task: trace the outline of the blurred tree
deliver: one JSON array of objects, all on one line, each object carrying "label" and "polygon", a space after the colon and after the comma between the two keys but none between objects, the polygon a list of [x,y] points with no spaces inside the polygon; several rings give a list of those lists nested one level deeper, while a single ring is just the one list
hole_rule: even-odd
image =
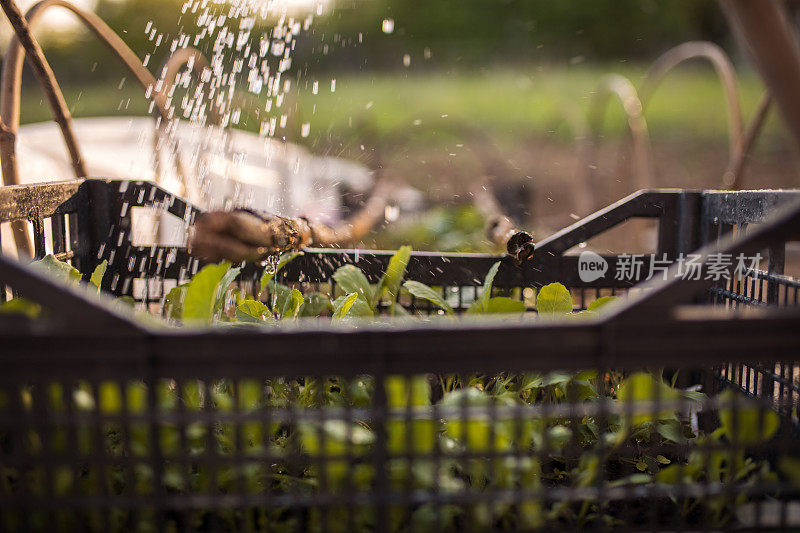
[{"label": "blurred tree", "polygon": [[[352,70],[384,68],[402,68],[406,53],[414,66],[484,66],[488,64],[540,61],[604,61],[651,60],[668,47],[690,39],[710,39],[726,46],[728,30],[715,2],[687,0],[438,0],[425,2],[408,0],[333,0],[336,8],[314,22],[309,34],[300,39],[293,55],[296,67],[318,70]],[[172,41],[181,30],[191,36],[196,32],[195,13],[181,14],[182,0],[95,0],[95,10],[127,42],[141,59],[150,53],[149,66],[154,72],[169,50]],[[61,79],[83,79],[86,75],[119,78],[121,70],[110,66],[107,54],[86,31],[81,31],[69,42],[62,38],[46,47],[46,52]],[[394,20],[394,30],[388,35],[381,29],[384,18]],[[255,39],[270,28],[264,21],[254,33]],[[209,46],[211,40],[207,38],[200,48]],[[38,36],[49,32],[39,29]]]},{"label": "blurred tree", "polygon": [[[692,0],[439,0],[433,2],[417,2],[406,0],[340,0],[338,14],[325,20],[317,32],[350,36],[361,32],[367,44],[346,54],[355,54],[374,65],[399,66],[404,55],[409,53],[415,62],[425,58],[427,48],[433,64],[450,64],[480,65],[500,60],[504,62],[582,58],[607,61],[651,59],[666,48],[690,39],[708,39],[727,44],[727,28],[715,2],[699,2]],[[382,35],[381,23],[386,17],[395,21],[392,35]]]}]

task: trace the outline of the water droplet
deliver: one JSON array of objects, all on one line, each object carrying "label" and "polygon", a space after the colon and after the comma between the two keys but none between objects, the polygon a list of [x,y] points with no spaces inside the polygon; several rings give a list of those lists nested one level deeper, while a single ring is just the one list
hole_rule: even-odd
[{"label": "water droplet", "polygon": [[385,218],[387,222],[392,222],[396,221],[399,217],[400,211],[399,206],[393,205],[387,205],[385,208]]},{"label": "water droplet", "polygon": [[301,127],[301,135],[303,138],[307,138],[309,136],[310,132],[310,127],[311,127],[310,123],[303,123]]},{"label": "water droplet", "polygon": [[393,33],[395,25],[395,23],[393,19],[388,18],[383,20],[382,25],[382,29],[383,33],[388,34],[389,34]]},{"label": "water droplet", "polygon": [[410,54],[405,54],[403,58],[403,63],[405,67],[409,67],[411,64],[411,58]]}]

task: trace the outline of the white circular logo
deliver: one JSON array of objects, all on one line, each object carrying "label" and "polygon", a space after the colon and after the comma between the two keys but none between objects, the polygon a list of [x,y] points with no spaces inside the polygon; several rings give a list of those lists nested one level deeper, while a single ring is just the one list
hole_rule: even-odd
[{"label": "white circular logo", "polygon": [[580,254],[578,262],[579,277],[583,282],[588,283],[596,280],[604,276],[608,269],[608,263],[602,256],[592,251],[585,251]]}]

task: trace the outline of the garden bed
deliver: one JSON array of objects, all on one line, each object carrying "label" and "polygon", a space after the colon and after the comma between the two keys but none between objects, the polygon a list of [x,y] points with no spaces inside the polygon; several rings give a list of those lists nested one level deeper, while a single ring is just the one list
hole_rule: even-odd
[{"label": "garden bed", "polygon": [[[0,500],[5,528],[46,529],[58,524],[102,530],[161,529],[352,531],[619,529],[792,528],[791,510],[798,500],[797,411],[797,281],[779,273],[778,250],[798,235],[799,211],[778,209],[794,194],[651,192],[635,195],[539,243],[533,261],[521,266],[501,257],[390,252],[307,251],[268,273],[255,266],[199,265],[182,250],[131,245],[121,205],[152,202],[189,223],[193,208],[146,183],[118,192],[118,182],[95,181],[64,191],[64,201],[40,210],[42,218],[65,217],[56,227],[75,227],[51,249],[80,269],[77,274],[51,256],[35,268],[0,256],[0,277],[17,298],[7,305],[36,318],[1,317],[5,349],[0,361]],[[676,257],[684,247],[702,256],[769,251],[768,268],[725,283],[702,279],[581,281],[577,259],[564,251],[636,215],[660,220],[659,250]],[[4,218],[26,218],[25,205],[16,205]],[[732,227],[758,223],[760,227],[726,236]],[[97,295],[98,286],[115,293],[116,301]],[[36,250],[48,252],[48,240],[42,235]],[[611,270],[624,258],[608,256]],[[134,280],[148,280],[137,295]],[[624,299],[601,299],[612,290]],[[75,285],[54,280],[53,270]],[[71,235],[100,236],[72,242]]]}]

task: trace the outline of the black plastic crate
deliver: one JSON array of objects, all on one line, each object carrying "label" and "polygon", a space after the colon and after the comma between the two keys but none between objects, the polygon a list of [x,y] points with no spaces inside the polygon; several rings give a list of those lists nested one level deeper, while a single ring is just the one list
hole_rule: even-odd
[{"label": "black plastic crate", "polygon": [[[49,320],[0,319],[4,336],[0,368],[0,504],[3,528],[351,531],[621,529],[638,530],[789,529],[798,527],[798,335],[797,279],[784,274],[786,245],[800,237],[800,195],[795,191],[739,192],[650,191],[637,193],[538,243],[534,259],[518,267],[509,259],[489,255],[414,253],[405,277],[433,285],[466,307],[494,261],[503,260],[495,287],[518,299],[552,281],[570,287],[577,311],[605,293],[627,295],[604,314],[570,320],[423,321],[331,327],[318,322],[277,329],[166,329],[140,323],[112,306],[63,287],[13,260],[0,257],[0,278],[8,287],[50,309]],[[130,242],[131,208],[155,204],[189,224],[197,210],[149,183],[91,180],[0,190],[0,220],[33,219],[39,256],[49,247],[87,274],[104,258],[110,262],[106,290],[136,297],[157,309],[165,280],[180,281],[200,266],[180,247],[135,246]],[[764,270],[748,271],[728,283],[678,278],[675,263],[667,280],[642,281],[650,267],[645,257],[634,279],[580,280],[577,257],[564,252],[635,216],[659,220],[657,257],[675,262],[684,254],[698,254],[706,268],[712,254],[764,254]],[[306,289],[328,285],[337,266],[353,261],[375,282],[391,252],[308,250],[279,273],[282,282]],[[697,401],[657,384],[661,378],[683,386],[700,385],[710,398]],[[682,430],[703,432],[703,438],[669,440],[661,434],[675,429],[673,415]],[[428,306],[401,296],[401,304],[418,314],[430,312]],[[239,280],[244,288],[258,278],[258,268],[250,265]],[[611,273],[631,256],[603,255]],[[746,393],[719,396],[727,388]]]}]

